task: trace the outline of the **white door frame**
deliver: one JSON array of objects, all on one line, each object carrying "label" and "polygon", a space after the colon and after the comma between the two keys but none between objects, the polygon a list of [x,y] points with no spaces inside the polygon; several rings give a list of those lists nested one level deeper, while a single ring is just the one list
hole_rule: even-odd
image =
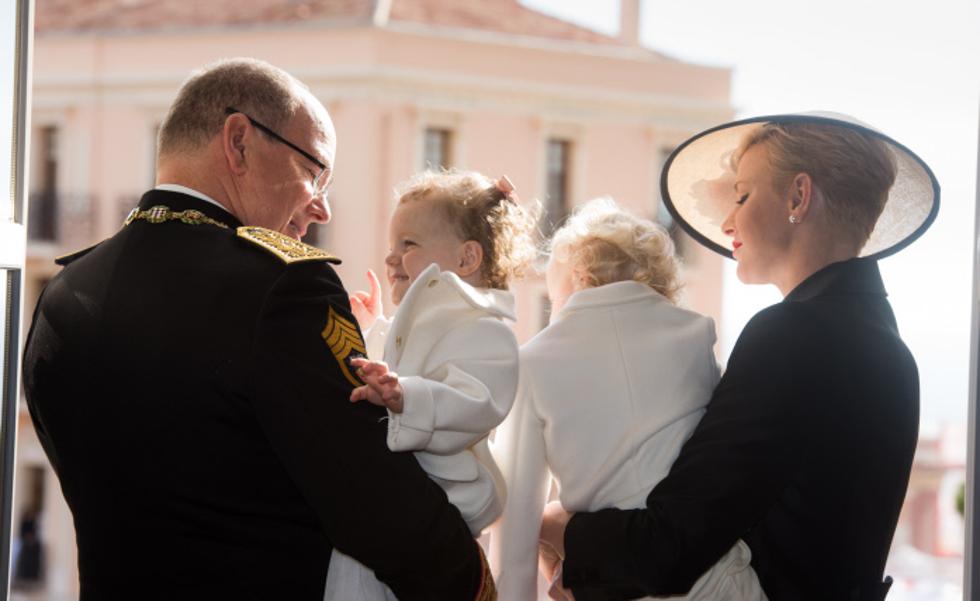
[{"label": "white door frame", "polygon": [[0,317],[4,325],[0,339],[0,534],[0,598],[7,599],[9,591],[11,559],[12,515],[17,420],[18,414],[22,309],[23,305],[22,288],[26,254],[26,175],[28,148],[31,49],[33,37],[33,0],[15,0],[0,7],[0,44],[7,45],[0,50],[0,57],[12,59],[12,63],[0,67],[0,89],[9,90],[9,102],[0,105],[8,108],[0,111],[0,144],[9,144],[11,161],[10,181],[2,194],[11,194],[6,198],[0,197],[0,282],[0,294],[5,296]]},{"label": "white door frame", "polygon": [[972,308],[970,383],[970,399],[968,425],[969,431],[967,459],[967,474],[965,490],[965,509],[964,600],[969,601],[980,601],[980,549],[980,460],[978,440],[980,433],[980,365],[980,126],[978,126],[977,187],[975,199],[975,219]]}]

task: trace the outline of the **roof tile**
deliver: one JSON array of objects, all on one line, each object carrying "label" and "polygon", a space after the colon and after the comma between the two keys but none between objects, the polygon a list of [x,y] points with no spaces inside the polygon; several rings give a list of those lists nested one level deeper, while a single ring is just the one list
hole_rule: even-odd
[{"label": "roof tile", "polygon": [[392,0],[391,21],[406,21],[432,25],[500,32],[519,35],[608,44],[620,44],[619,40],[536,11],[522,5],[516,0]]},{"label": "roof tile", "polygon": [[[35,25],[37,33],[64,32],[134,31],[234,27],[307,22],[338,21],[370,23],[377,0],[209,0],[202,2],[187,0],[36,0]],[[620,40],[525,7],[516,0],[391,0],[389,21],[414,23],[442,27],[479,30],[553,39],[603,44],[621,44]]]},{"label": "roof tile", "polygon": [[368,20],[373,12],[374,0],[209,0],[202,2],[187,0],[36,0],[35,25],[37,33],[108,30],[137,31],[167,29],[257,25],[261,24],[292,23],[315,20]]}]

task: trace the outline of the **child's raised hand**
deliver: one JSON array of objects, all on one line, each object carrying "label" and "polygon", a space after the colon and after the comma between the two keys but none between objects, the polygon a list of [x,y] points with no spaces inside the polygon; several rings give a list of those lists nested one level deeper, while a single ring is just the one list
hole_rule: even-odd
[{"label": "child's raised hand", "polygon": [[349,298],[352,312],[362,330],[370,329],[383,311],[380,282],[377,276],[373,271],[369,269],[367,275],[370,291],[356,291],[351,294]]},{"label": "child's raised hand", "polygon": [[370,361],[364,358],[356,358],[351,360],[351,365],[357,368],[357,374],[366,384],[353,390],[350,397],[351,402],[365,400],[376,405],[386,407],[394,413],[402,413],[404,408],[403,399],[403,390],[399,383],[397,373],[389,371],[386,363],[378,361]]}]

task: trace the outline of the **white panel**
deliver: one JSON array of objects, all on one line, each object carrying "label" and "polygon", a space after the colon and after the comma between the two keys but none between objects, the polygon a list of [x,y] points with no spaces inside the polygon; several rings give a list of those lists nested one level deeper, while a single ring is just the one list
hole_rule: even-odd
[{"label": "white panel", "polygon": [[0,220],[0,268],[22,268],[25,260],[26,234],[26,229],[23,225],[7,221]]},{"label": "white panel", "polygon": [[23,224],[22,202],[24,187],[26,136],[28,116],[28,103],[32,0],[2,0],[0,4],[0,599],[7,599],[9,577],[14,462],[19,386],[20,326],[22,303],[21,293],[25,258],[26,234]]},{"label": "white panel", "polygon": [[4,91],[0,96],[0,182],[4,186],[0,191],[0,222],[13,221],[14,209],[14,192],[15,188],[12,184],[12,163],[11,158],[14,148],[14,121],[13,117],[14,101],[13,85],[15,74],[16,46],[17,2],[0,2],[0,66],[0,90]]}]

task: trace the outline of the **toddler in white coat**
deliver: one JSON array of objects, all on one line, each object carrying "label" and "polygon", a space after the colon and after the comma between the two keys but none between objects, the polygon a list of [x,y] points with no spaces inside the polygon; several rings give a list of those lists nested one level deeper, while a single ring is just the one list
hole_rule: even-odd
[{"label": "toddler in white coat", "polygon": [[[391,321],[382,316],[378,278],[370,271],[371,293],[357,292],[351,296],[352,310],[365,334],[368,358],[351,361],[365,385],[353,390],[351,401],[368,401],[388,408],[388,447],[393,451],[414,451],[419,464],[446,492],[476,536],[502,513],[505,493],[502,477],[488,450],[487,436],[509,413],[517,387],[519,358],[516,339],[504,319],[514,320],[514,300],[507,283],[533,259],[533,216],[518,204],[512,183],[505,177],[495,182],[475,172],[422,172],[404,187],[389,225],[389,251],[384,264],[393,302],[399,307]],[[367,568],[335,548],[329,566],[325,597],[329,601],[375,601],[395,599],[390,590]]]},{"label": "toddler in white coat", "polygon": [[[546,546],[539,547],[539,528],[553,477],[562,507],[569,512],[643,508],[649,493],[665,475],[701,417],[720,375],[712,349],[716,338],[712,319],[675,306],[679,288],[677,263],[671,239],[663,227],[628,214],[606,198],[583,205],[553,237],[546,281],[552,309],[551,324],[521,348],[520,387],[512,412],[497,430],[492,449],[505,477],[509,495],[503,517],[491,530],[491,560],[501,601],[530,601],[538,597],[538,564],[556,599],[566,594],[560,586],[560,558]],[[755,600],[765,598],[751,565],[749,547],[740,541],[701,577],[685,599],[722,600]]]}]

